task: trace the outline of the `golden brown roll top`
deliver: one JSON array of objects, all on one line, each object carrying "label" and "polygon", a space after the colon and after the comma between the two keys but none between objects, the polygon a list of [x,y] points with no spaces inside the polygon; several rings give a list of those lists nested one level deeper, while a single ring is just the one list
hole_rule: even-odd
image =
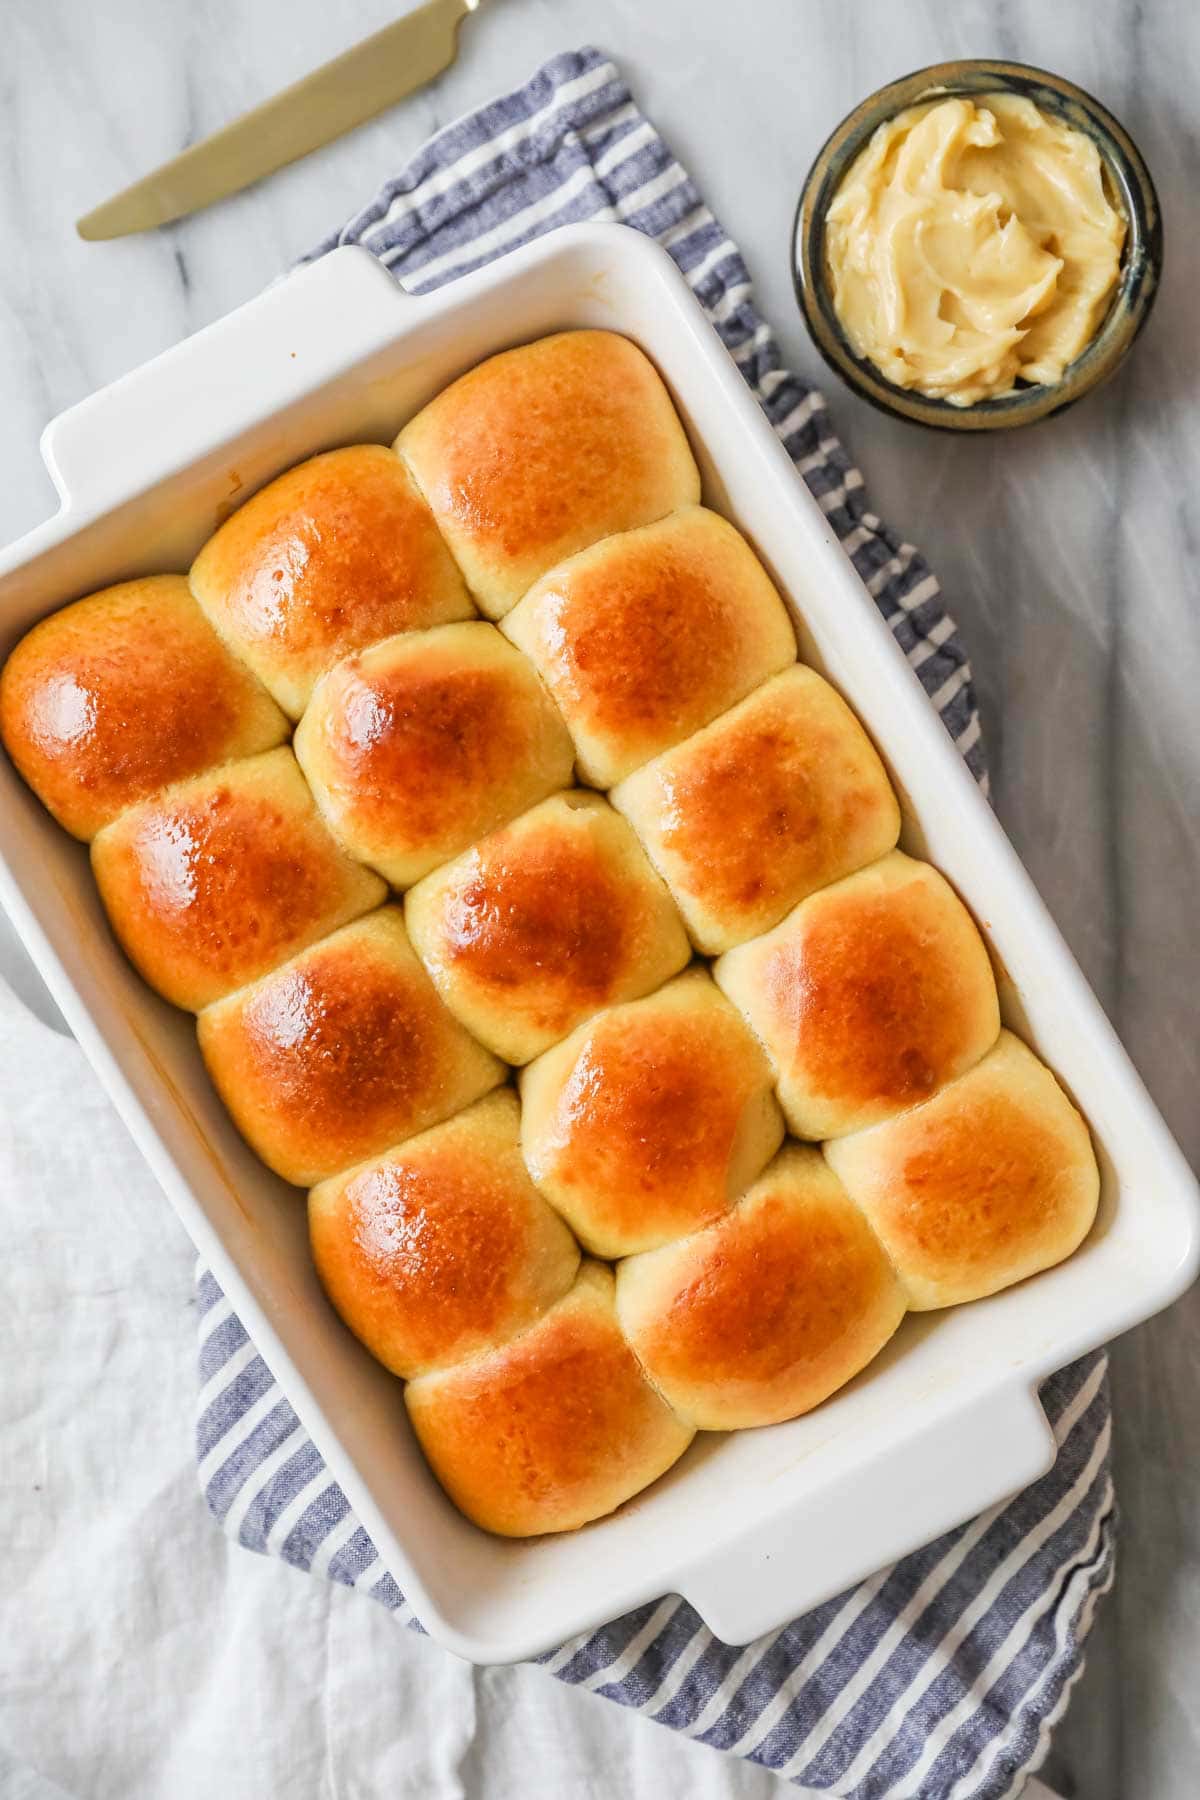
[{"label": "golden brown roll top", "polygon": [[710,721],[796,658],[795,634],[782,601],[745,539],[722,518],[700,507],[688,507],[654,524],[596,544],[544,576],[505,619],[503,630],[532,660],[554,697],[574,740],[583,780],[604,789]]},{"label": "golden brown roll top", "polygon": [[402,1377],[413,1377],[500,1346],[533,1323],[568,1292],[579,1265],[578,1245],[531,1183],[519,1153],[519,1106],[512,1091],[504,1088],[383,1156],[313,1188],[309,1201],[310,1239],[317,1270],[332,1302],[349,1328],[386,1367]]},{"label": "golden brown roll top", "polygon": [[482,612],[500,619],[545,570],[605,536],[641,526],[701,497],[698,471],[668,393],[650,362],[630,341],[608,331],[582,330],[551,336],[487,359],[440,393],[403,429],[394,447],[410,467]]},{"label": "golden brown roll top", "polygon": [[123,810],[169,785],[227,760],[267,750],[287,737],[287,721],[253,675],[232,657],[203,616],[181,575],[160,575],[126,582],[91,595],[49,616],[23,637],[0,673],[0,734],[17,769],[58,821],[76,837],[88,841]]},{"label": "golden brown roll top", "polygon": [[471,617],[475,609],[431,515],[403,464],[383,445],[361,445],[320,454],[278,477],[239,508],[201,550],[189,573],[192,590],[219,633],[247,662],[293,720],[304,710],[317,677],[344,655],[393,634]]},{"label": "golden brown roll top", "polygon": [[264,1162],[287,1181],[306,1187],[378,1153],[460,1110],[503,1080],[506,1071],[446,1010],[409,942],[399,907],[385,907],[330,935],[254,983],[206,1009],[198,1021],[199,1040],[208,1071],[239,1129]]},{"label": "golden brown roll top", "polygon": [[864,1367],[891,1337],[906,1310],[902,1289],[875,1235],[815,1149],[790,1144],[728,1214],[698,1233],[622,1263],[617,1270],[617,1312],[623,1329],[654,1384],[675,1409],[701,1429],[728,1430],[774,1423],[812,1409]]},{"label": "golden brown roll top", "polygon": [[717,954],[762,933],[808,895],[884,855],[896,843],[900,827],[899,808],[878,755],[851,710],[831,686],[809,668],[797,664],[772,679],[709,726],[623,781],[610,798],[632,825],[675,898],[694,942],[705,954]]},{"label": "golden brown roll top", "polygon": [[766,1056],[736,1012],[702,969],[689,970],[651,996],[601,1013],[526,1068],[521,1077],[523,1151],[530,1173],[588,1250],[606,1258],[653,1248],[695,1228],[722,1212],[761,1171],[781,1143],[783,1125]]},{"label": "golden brown roll top", "polygon": [[1050,1071],[1018,1038],[1004,1030],[990,1053],[971,1070],[919,1106],[891,1120],[825,1146],[825,1157],[886,1247],[915,1309],[935,1308],[981,1298],[1063,1260],[1078,1247],[1094,1222],[1099,1192],[1099,1174],[1086,1125]]},{"label": "golden brown roll top", "polygon": [[651,991],[683,967],[691,953],[681,922],[662,882],[649,866],[629,826],[600,797],[575,791],[541,803],[414,887],[406,898],[406,920],[412,941],[448,1006],[483,1043],[511,1064],[526,1063],[601,1008]]},{"label": "golden brown roll top", "polygon": [[387,893],[383,882],[340,851],[317,813],[291,749],[280,748],[182,783],[125,812],[93,840],[92,865],[111,925],[127,955],[150,985],[176,1005],[195,1012],[267,972],[309,944],[381,903]]},{"label": "golden brown roll top", "polygon": [[772,932],[726,953],[713,968],[717,982],[753,1027],[772,1060],[785,1117],[796,1136],[814,1140],[840,1136],[920,1102],[975,1063],[995,1041],[1000,1023],[995,983],[985,947],[969,914],[945,879],[929,865],[895,851],[867,868],[814,894],[793,910]]},{"label": "golden brown roll top", "polygon": [[574,755],[564,724],[530,664],[489,623],[474,621],[396,637],[345,659],[320,679],[296,733],[295,750],[324,816],[341,843],[356,857],[374,866],[397,888],[407,887],[482,836],[570,782]]},{"label": "golden brown roll top", "polygon": [[411,1382],[405,1392],[409,1416],[434,1473],[463,1513],[487,1530],[517,1537],[573,1529],[608,1513],[671,1467],[695,1435],[648,1383],[619,1326],[614,1309],[612,1272],[599,1263],[585,1261],[569,1294],[525,1332],[496,1350]]}]

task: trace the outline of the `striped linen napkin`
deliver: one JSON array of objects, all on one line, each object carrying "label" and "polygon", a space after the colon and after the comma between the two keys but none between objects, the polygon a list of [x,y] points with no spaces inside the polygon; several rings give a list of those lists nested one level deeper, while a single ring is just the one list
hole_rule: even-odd
[{"label": "striped linen napkin", "polygon": [[[1097,1603],[1113,1579],[1114,1501],[1109,1467],[1110,1411],[1106,1356],[1096,1352],[1047,1381],[1041,1395],[1060,1449],[1054,1468],[1025,1492],[744,1649],[720,1643],[678,1596],[644,1607],[539,1659],[550,1675],[618,1702],[703,1742],[762,1764],[806,1789],[851,1800],[995,1800],[1020,1793],[1069,1697]],[[986,787],[985,755],[968,663],[932,572],[866,505],[862,479],[831,429],[822,396],[783,368],[771,329],[757,314],[741,255],[602,53],[590,48],[553,58],[527,84],[441,131],[350,223],[319,246],[313,258],[342,243],[363,243],[413,292],[428,291],[565,222],[620,220],[656,238],[674,257],[844,545],[977,780]],[[421,1627],[210,1273],[198,1272],[200,1409],[196,1437],[201,1481],[210,1508],[236,1542],[370,1594],[410,1628]]]}]

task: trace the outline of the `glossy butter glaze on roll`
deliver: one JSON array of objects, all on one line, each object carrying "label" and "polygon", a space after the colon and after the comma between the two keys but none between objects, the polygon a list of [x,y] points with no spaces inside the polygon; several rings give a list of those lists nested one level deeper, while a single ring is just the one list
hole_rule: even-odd
[{"label": "glossy butter glaze on roll", "polygon": [[729,1430],[775,1423],[809,1411],[865,1367],[894,1333],[905,1311],[905,1295],[875,1234],[815,1149],[790,1144],[728,1214],[699,1233],[622,1263],[617,1271],[617,1310],[623,1329],[652,1381],[674,1408],[701,1429]]},{"label": "glossy butter glaze on roll", "polygon": [[512,1090],[503,1089],[380,1157],[313,1188],[309,1201],[310,1240],[317,1269],[328,1295],[348,1327],[390,1371],[409,1379],[502,1345],[530,1326],[568,1292],[579,1266],[579,1249],[568,1229],[532,1186],[518,1144],[519,1106]]},{"label": "glossy butter glaze on roll", "polygon": [[475,621],[394,637],[343,660],[321,678],[295,735],[295,751],[328,824],[350,853],[377,868],[395,888],[406,888],[490,831],[570,782],[574,756],[567,730],[530,664],[489,623]]},{"label": "glossy butter glaze on roll", "polygon": [[916,1309],[930,1309],[978,1299],[1066,1259],[1084,1239],[1095,1220],[1100,1181],[1087,1127],[1049,1069],[1014,1035],[1005,1030],[990,1053],[973,1069],[920,1106],[892,1120],[826,1146],[825,1156],[883,1243]]},{"label": "glossy butter glaze on roll", "polygon": [[440,393],[403,429],[394,447],[411,469],[480,608],[489,618],[500,619],[546,569],[607,536],[649,523],[700,498],[699,474],[671,400],[651,362],[627,339],[606,331],[582,330],[551,336],[487,359]]},{"label": "glossy butter glaze on roll", "polygon": [[402,463],[383,445],[362,445],[323,453],[279,476],[234,513],[201,550],[190,571],[191,588],[217,630],[257,674],[292,719],[300,717],[319,675],[344,655],[401,631],[424,628],[473,616],[474,608],[432,517]]},{"label": "glossy butter glaze on roll", "polygon": [[843,1135],[929,1098],[937,1087],[963,1073],[993,1045],[1000,1027],[996,989],[987,952],[968,912],[944,878],[930,866],[895,851],[860,872],[811,896],[766,935],[727,953],[714,966],[714,978],[755,1029],[773,1063],[785,1117],[796,1136],[814,1141]]},{"label": "glossy butter glaze on roll", "polygon": [[651,1387],[619,1326],[614,1308],[612,1272],[600,1263],[584,1261],[572,1290],[530,1329],[498,1349],[410,1383],[405,1393],[409,1416],[434,1473],[463,1512],[486,1530],[517,1537],[573,1529],[608,1513],[666,1471],[684,1451],[695,1433]]},{"label": "glossy butter glaze on roll", "polygon": [[617,1257],[652,1248],[694,1229],[724,1211],[764,1167],[779,1146],[784,1129],[766,1057],[746,1026],[703,969],[689,970],[649,997],[604,1011],[526,1068],[521,1077],[523,1150],[530,1173],[588,1250],[603,1257]]},{"label": "glossy butter glaze on roll", "polygon": [[206,1009],[198,1021],[199,1040],[208,1071],[240,1131],[265,1163],[289,1182],[307,1187],[397,1143],[462,1109],[504,1079],[505,1067],[472,1038],[444,1007],[408,940],[399,907],[383,907],[322,940],[256,982]]},{"label": "glossy butter glaze on roll", "polygon": [[197,1011],[263,975],[301,949],[379,904],[386,896],[385,883],[342,853],[320,819],[291,749],[281,748],[183,783],[125,812],[92,842],[92,866],[111,925],[126,954],[153,988],[180,1008]]},{"label": "glossy butter glaze on roll", "polygon": [[899,808],[878,755],[849,707],[829,684],[809,668],[796,664],[765,684],[719,719],[622,782],[610,798],[633,826],[672,893],[698,949],[713,956],[766,931],[809,894],[875,860],[896,845],[900,827]]},{"label": "glossy butter glaze on roll", "polygon": [[543,802],[410,890],[405,903],[410,936],[449,1007],[483,1043],[508,1062],[519,1065],[531,1060],[600,1008],[650,992],[684,966],[691,952],[678,913],[627,824],[598,796],[574,791]]},{"label": "glossy butter glaze on roll", "polygon": [[129,581],[91,595],[48,616],[23,638],[0,673],[0,734],[17,769],[54,816],[73,835],[87,841],[128,806],[216,764],[269,749],[287,738],[287,720],[252,674],[230,654],[205,619],[181,575],[160,575]]},{"label": "glossy butter glaze on roll", "polygon": [[505,619],[503,629],[537,666],[573,735],[583,780],[606,789],[643,763],[705,725],[763,681],[795,661],[796,637],[782,601],[745,539],[719,515],[698,507],[679,510],[656,524],[604,540],[544,576]]}]

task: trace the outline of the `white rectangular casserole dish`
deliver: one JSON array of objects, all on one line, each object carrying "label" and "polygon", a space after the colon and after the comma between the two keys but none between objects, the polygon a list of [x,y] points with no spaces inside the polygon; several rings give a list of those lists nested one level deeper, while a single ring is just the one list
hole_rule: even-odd
[{"label": "white rectangular casserole dish", "polygon": [[1005,838],[829,527],[666,253],[626,227],[566,228],[429,297],[409,299],[365,250],[340,250],[52,422],[41,447],[63,502],[56,516],[0,555],[0,659],[34,621],[72,597],[139,573],[183,567],[232,506],[295,461],[340,443],[391,439],[402,421],[458,374],[492,352],[560,328],[599,325],[623,332],[646,349],[671,387],[702,467],[706,499],[747,533],[801,620],[801,653],[837,683],[884,753],[905,809],[903,845],[939,865],[972,908],[996,959],[1005,1017],[1055,1069],[1091,1122],[1103,1171],[1100,1220],[1071,1261],[997,1297],[943,1314],[909,1316],[893,1345],[859,1379],[812,1415],[770,1429],[701,1438],[669,1475],[611,1519],[559,1538],[512,1543],[485,1535],[460,1516],[429,1474],[405,1422],[400,1387],[349,1337],[323,1299],[309,1260],[302,1198],[266,1172],[237,1136],[201,1067],[191,1020],[154,997],[126,963],[108,933],[82,847],[63,834],[0,756],[0,894],[63,1012],[187,1227],[422,1621],[436,1639],[473,1661],[515,1661],[671,1590],[683,1594],[723,1640],[743,1644],[1026,1484],[1051,1464],[1055,1446],[1035,1394],[1042,1377],[1170,1303],[1196,1274],[1200,1210],[1195,1181]]}]

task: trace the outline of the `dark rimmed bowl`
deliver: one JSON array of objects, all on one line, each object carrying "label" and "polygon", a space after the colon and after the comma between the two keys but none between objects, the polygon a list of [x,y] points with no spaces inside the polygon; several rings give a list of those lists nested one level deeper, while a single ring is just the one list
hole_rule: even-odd
[{"label": "dark rimmed bowl", "polygon": [[[934,428],[969,432],[1006,429],[1034,422],[1062,410],[1112,375],[1127,355],[1150,313],[1161,276],[1163,252],[1161,213],[1152,177],[1136,145],[1113,115],[1088,93],[1061,77],[1024,64],[966,58],[925,68],[876,90],[842,121],[821,148],[805,180],[795,218],[792,249],[793,274],[798,298],[811,335],[824,360],[861,396],[892,415]],[[896,386],[851,347],[835,312],[828,282],[825,251],[825,221],[832,199],[850,167],[878,126],[910,107],[937,97],[1003,92],[1021,96],[1091,138],[1104,161],[1127,226],[1118,287],[1100,330],[1054,385],[1030,384],[966,407]]]}]

